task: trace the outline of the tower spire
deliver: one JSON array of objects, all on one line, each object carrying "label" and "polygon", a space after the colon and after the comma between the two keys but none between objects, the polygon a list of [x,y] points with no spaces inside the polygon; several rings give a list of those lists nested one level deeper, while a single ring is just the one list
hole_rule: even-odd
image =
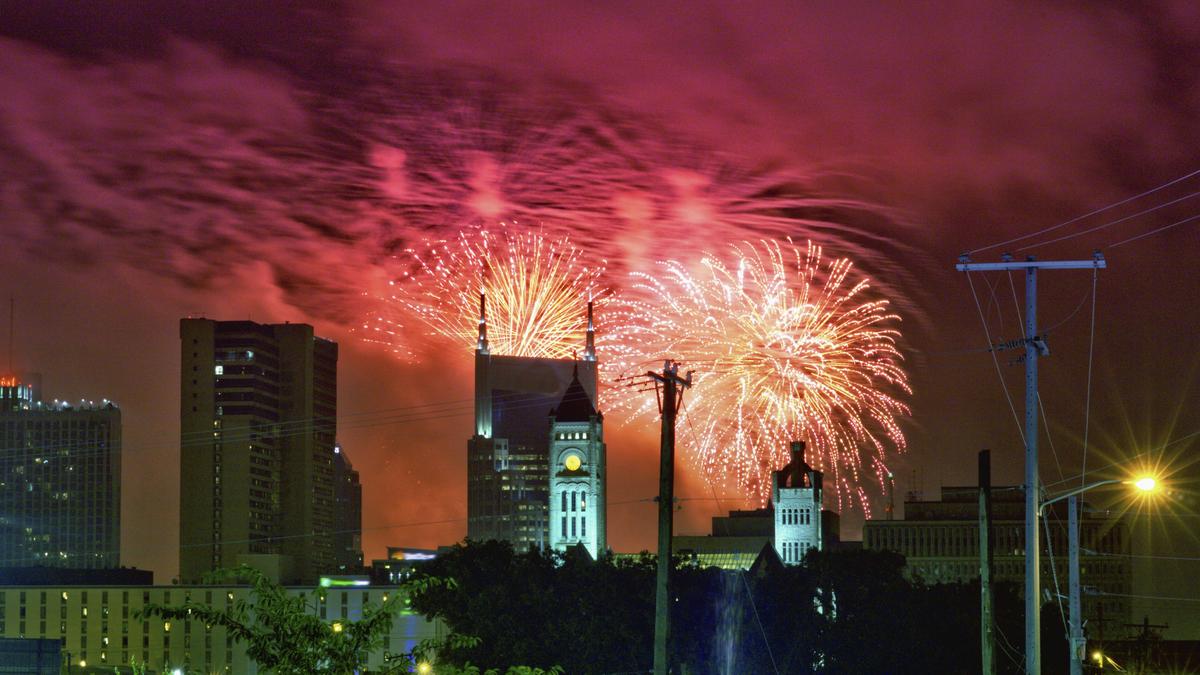
[{"label": "tower spire", "polygon": [[586,343],[584,360],[589,361],[596,361],[595,344],[595,334],[593,314],[593,302],[589,301],[587,305],[587,324]]},{"label": "tower spire", "polygon": [[478,331],[477,353],[482,354],[489,354],[488,346],[486,323],[486,298],[485,294],[482,290],[480,293],[480,309]]}]

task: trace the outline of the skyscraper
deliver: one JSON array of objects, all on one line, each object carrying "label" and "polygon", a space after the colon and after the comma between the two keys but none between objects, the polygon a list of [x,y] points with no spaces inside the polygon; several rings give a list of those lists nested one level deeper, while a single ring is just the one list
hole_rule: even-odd
[{"label": "skyscraper", "polygon": [[183,319],[181,323],[181,467],[180,574],[185,583],[197,581],[208,571],[250,561],[276,566],[288,580],[310,581],[323,572],[335,570],[333,464],[336,427],[336,343],[315,336],[310,325]]},{"label": "skyscraper", "polygon": [[359,574],[365,568],[362,549],[362,490],[358,473],[353,467],[343,448],[339,445],[335,445],[333,466],[334,472],[334,547],[335,567],[339,572]]},{"label": "skyscraper", "polygon": [[37,378],[21,378],[11,375],[0,377],[0,566],[13,567],[34,565],[79,568],[117,567],[120,561],[121,414],[113,402],[43,403],[38,395]]},{"label": "skyscraper", "polygon": [[497,539],[511,541],[518,549],[543,548],[549,545],[549,499],[550,445],[549,418],[575,376],[591,401],[597,400],[597,364],[590,302],[586,343],[582,360],[521,357],[492,354],[488,347],[485,298],[481,295],[479,334],[475,359],[475,433],[468,443],[468,537],[477,540]]}]

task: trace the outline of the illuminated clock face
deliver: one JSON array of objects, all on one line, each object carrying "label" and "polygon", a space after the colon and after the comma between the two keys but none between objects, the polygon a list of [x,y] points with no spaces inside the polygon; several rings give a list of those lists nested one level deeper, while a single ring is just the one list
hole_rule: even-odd
[{"label": "illuminated clock face", "polygon": [[564,463],[565,467],[568,471],[577,471],[581,465],[581,460],[579,456],[573,454],[567,456]]}]

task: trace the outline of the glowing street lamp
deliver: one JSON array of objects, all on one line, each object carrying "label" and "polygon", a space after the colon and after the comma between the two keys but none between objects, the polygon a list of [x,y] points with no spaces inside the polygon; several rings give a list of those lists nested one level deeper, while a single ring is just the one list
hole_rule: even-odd
[{"label": "glowing street lamp", "polygon": [[427,675],[432,672],[432,667],[430,663],[426,662],[421,662],[417,667],[417,672],[422,675]]},{"label": "glowing street lamp", "polygon": [[[1081,618],[1079,566],[1079,529],[1077,496],[1095,488],[1108,485],[1121,484],[1132,485],[1145,494],[1159,489],[1160,483],[1154,477],[1144,476],[1133,480],[1113,479],[1101,480],[1060,494],[1039,503],[1039,515],[1050,505],[1064,499],[1068,499],[1069,577],[1069,611],[1070,671],[1071,675],[1082,675],[1082,663],[1086,656],[1086,640],[1083,636]],[[1100,655],[1103,668],[1103,656],[1097,651],[1092,658]]]}]

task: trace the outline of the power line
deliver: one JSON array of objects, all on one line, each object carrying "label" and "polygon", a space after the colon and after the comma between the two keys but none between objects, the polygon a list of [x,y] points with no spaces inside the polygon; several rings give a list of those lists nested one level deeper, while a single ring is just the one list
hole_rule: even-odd
[{"label": "power line", "polygon": [[1083,551],[1091,555],[1105,556],[1110,557],[1119,557],[1160,560],[1200,562],[1200,557],[1162,555],[1158,554],[1109,553],[1096,551],[1084,548]]},{"label": "power line", "polygon": [[[353,534],[362,532],[413,528],[444,524],[449,524],[466,522],[468,518],[465,516],[448,519],[410,522],[339,530],[332,530],[302,534],[271,536],[254,539],[232,539],[209,541],[198,543],[180,543],[178,548],[200,548],[218,545],[227,545],[257,543],[271,543],[287,540],[317,537],[326,537],[342,534]],[[608,506],[614,506],[644,503],[656,503],[655,498],[642,498],[612,502],[608,502]],[[9,564],[18,559],[0,559],[0,564]],[[119,550],[94,551],[96,552],[111,553],[119,553]],[[687,498],[684,500],[701,499],[710,499],[704,496],[703,498]]]},{"label": "power line", "polygon": [[1150,213],[1200,195],[1200,190],[1184,196],[1118,219],[1084,230],[1026,246],[1018,250],[1028,250],[1063,241],[1098,231]]},{"label": "power line", "polygon": [[1106,248],[1114,248],[1161,232],[1200,218],[1200,213],[1188,218],[1163,226],[1142,234],[1134,236],[1110,245]]},{"label": "power line", "polygon": [[993,362],[1005,396],[1013,415],[1014,422],[1016,423],[1023,446],[1026,444],[1024,436],[1024,432],[1010,394],[1003,377],[995,350],[991,349],[992,343],[988,326],[978,299],[970,272],[966,274],[985,334],[985,338],[989,347]]},{"label": "power line", "polygon": [[1024,235],[994,244],[969,251],[966,253],[973,254],[1001,247],[1048,233],[1098,214],[1137,200],[1200,174],[1200,169],[1198,169],[1151,189],[1068,220],[1032,233]]},{"label": "power line", "polygon": [[1138,599],[1143,599],[1161,601],[1188,602],[1200,602],[1200,598],[1193,598],[1174,596],[1160,596],[1148,595],[1130,594],[1114,593],[1102,591],[1094,591],[1089,594],[1096,595],[1114,597],[1124,597]]},{"label": "power line", "polygon": [[[333,430],[337,428],[346,429],[421,422],[460,416],[473,413],[473,402],[453,404],[438,404],[442,408],[416,411],[420,406],[405,407],[353,414],[365,418],[351,423],[338,425],[333,417],[312,417],[285,423],[291,429],[280,433],[272,433],[277,424],[269,423],[258,426],[239,427],[233,432],[216,429],[213,433],[221,433],[220,443],[238,443],[254,441],[261,437],[275,439]],[[146,449],[162,449],[209,447],[214,441],[209,431],[192,433],[192,437],[178,444],[165,441]],[[79,446],[80,442],[65,442],[49,445],[40,445],[34,448],[18,447],[0,448],[0,455],[42,451],[50,454]],[[509,406],[509,410],[531,409],[544,405],[544,400],[531,396],[527,402]],[[109,453],[107,449],[94,448],[89,450],[75,453],[70,456],[76,458]],[[411,409],[415,412],[404,412]]]},{"label": "power line", "polygon": [[1096,309],[1096,292],[1098,280],[1098,270],[1093,270],[1092,297],[1092,307],[1090,327],[1087,381],[1085,391],[1085,413],[1083,437],[1082,458],[1080,480],[1081,488],[1085,485],[1087,469],[1087,458],[1090,421],[1090,403],[1092,388],[1092,383]]}]

